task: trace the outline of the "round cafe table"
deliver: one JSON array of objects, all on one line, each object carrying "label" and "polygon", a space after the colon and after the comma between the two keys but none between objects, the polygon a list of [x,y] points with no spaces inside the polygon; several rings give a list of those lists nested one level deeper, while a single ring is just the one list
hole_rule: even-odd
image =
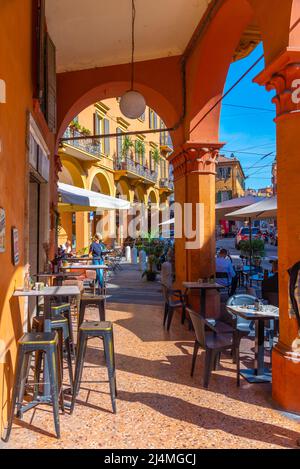
[{"label": "round cafe table", "polygon": [[227,306],[228,311],[233,314],[241,317],[249,321],[255,321],[255,364],[254,369],[249,369],[241,370],[240,373],[249,383],[262,383],[271,382],[272,378],[271,370],[264,367],[264,356],[265,320],[279,320],[279,308],[271,305],[264,305],[264,311],[257,311],[254,306],[249,306]]}]

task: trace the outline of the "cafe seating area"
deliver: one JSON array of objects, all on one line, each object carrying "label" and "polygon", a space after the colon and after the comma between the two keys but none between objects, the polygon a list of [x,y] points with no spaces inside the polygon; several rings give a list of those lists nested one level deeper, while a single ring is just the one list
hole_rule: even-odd
[{"label": "cafe seating area", "polygon": [[[241,329],[240,347],[236,348],[239,338],[232,333],[238,326],[222,317],[216,319],[204,318],[189,306],[188,292],[165,290],[164,296],[160,282],[148,282],[142,278],[138,266],[126,264],[125,260],[107,282],[106,295],[93,295],[90,289],[80,294],[81,308],[77,309],[77,285],[46,287],[40,293],[46,294],[48,288],[56,288],[57,297],[50,295],[51,321],[59,320],[61,315],[67,319],[62,335],[53,328],[47,333],[57,354],[57,374],[51,382],[55,393],[51,401],[44,382],[45,360],[40,360],[36,369],[35,357],[45,355],[45,351],[33,350],[31,364],[28,360],[22,368],[27,370],[21,377],[21,383],[28,376],[25,389],[16,388],[16,405],[12,412],[12,426],[4,447],[66,448],[70,447],[86,448],[143,447],[144,436],[147,432],[147,442],[154,447],[170,446],[177,448],[185,444],[193,448],[231,448],[296,448],[297,424],[276,411],[270,401],[270,383],[249,384],[238,372],[253,367],[255,352],[255,328],[250,328],[250,335]],[[199,304],[209,305],[203,293],[216,286],[209,282],[210,287],[200,289]],[[266,340],[265,365],[271,367],[269,344]],[[71,381],[68,363],[68,339],[69,341],[73,376]],[[40,317],[47,311],[48,299],[46,295]],[[72,288],[73,295],[66,295],[60,288]],[[68,312],[71,311],[72,341],[69,329]],[[168,441],[165,440],[164,428],[168,429]],[[72,343],[77,345],[74,358]],[[35,341],[25,336],[21,341]],[[237,320],[239,329],[243,321]],[[65,342],[61,351],[61,338]],[[74,271],[64,268],[65,273]],[[31,332],[42,335],[46,332]],[[20,402],[22,392],[24,399]]]}]

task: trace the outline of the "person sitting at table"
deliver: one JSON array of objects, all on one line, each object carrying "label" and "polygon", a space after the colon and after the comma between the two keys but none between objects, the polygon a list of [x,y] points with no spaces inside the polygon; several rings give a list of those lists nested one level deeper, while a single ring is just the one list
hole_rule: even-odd
[{"label": "person sitting at table", "polygon": [[[103,255],[103,251],[105,250],[105,246],[102,242],[102,236],[100,233],[96,233],[93,239],[93,241],[89,249],[89,255],[92,255],[93,259],[93,264],[96,265],[102,265],[104,264]],[[97,279],[98,287],[101,288],[103,287],[103,272],[101,269],[97,269]]]},{"label": "person sitting at table", "polygon": [[278,261],[273,261],[272,266],[272,271],[273,275],[272,275],[262,281],[262,298],[268,300],[275,306],[278,306],[278,294],[279,290],[278,271]]},{"label": "person sitting at table", "polygon": [[216,273],[226,273],[229,278],[217,278],[217,283],[226,287],[231,287],[230,292],[230,297],[234,295],[237,287],[238,281],[238,277],[235,270],[231,259],[226,249],[221,249],[218,256],[216,260]]}]

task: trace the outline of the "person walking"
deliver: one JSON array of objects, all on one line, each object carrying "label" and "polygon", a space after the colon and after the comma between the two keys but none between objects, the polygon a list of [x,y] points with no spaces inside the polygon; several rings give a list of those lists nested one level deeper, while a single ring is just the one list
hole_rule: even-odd
[{"label": "person walking", "polygon": [[[92,255],[93,259],[93,264],[96,265],[102,265],[104,264],[103,253],[104,249],[105,251],[105,246],[102,241],[102,236],[100,233],[96,233],[90,246],[89,251],[89,255]],[[99,290],[100,289],[102,289],[104,285],[103,284],[103,270],[97,268],[96,275]]]}]

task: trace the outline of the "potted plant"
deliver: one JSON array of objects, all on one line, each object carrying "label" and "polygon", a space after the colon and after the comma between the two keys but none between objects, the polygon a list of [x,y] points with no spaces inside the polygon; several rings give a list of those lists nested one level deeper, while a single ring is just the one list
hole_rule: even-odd
[{"label": "potted plant", "polygon": [[160,160],[160,153],[158,148],[156,147],[155,147],[152,152],[152,158],[155,163],[158,164]]},{"label": "potted plant", "polygon": [[142,277],[142,279],[145,275],[147,279],[147,281],[155,281],[156,279],[157,272],[156,269],[157,259],[155,255],[154,254],[150,254],[148,257],[148,268],[143,272]]},{"label": "potted plant", "polygon": [[135,151],[136,155],[138,155],[141,160],[144,160],[145,150],[145,144],[144,142],[140,140],[136,140],[135,143]]},{"label": "potted plant", "polygon": [[252,254],[253,258],[258,257],[260,258],[265,256],[265,245],[263,240],[257,239],[250,242],[249,240],[247,241],[241,241],[240,244],[241,254],[249,258]]},{"label": "potted plant", "polygon": [[124,160],[128,157],[129,157],[130,153],[132,154],[132,149],[134,145],[134,144],[130,136],[125,136],[123,140],[122,147],[122,156]]},{"label": "potted plant", "polygon": [[80,131],[81,127],[78,121],[75,121],[73,119],[69,125],[70,129],[74,132],[75,131]]}]

